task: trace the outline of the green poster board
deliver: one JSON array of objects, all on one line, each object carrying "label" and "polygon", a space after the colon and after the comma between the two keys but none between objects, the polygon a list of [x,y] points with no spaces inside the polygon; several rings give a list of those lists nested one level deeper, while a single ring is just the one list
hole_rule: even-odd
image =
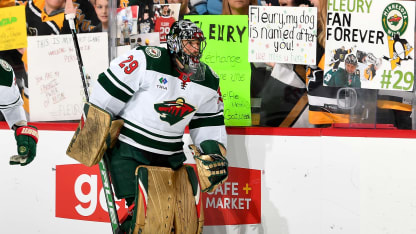
[{"label": "green poster board", "polygon": [[212,68],[217,73],[220,78],[220,86],[224,103],[224,116],[226,126],[251,126],[250,82],[251,76],[251,69],[248,60],[248,21],[247,16],[225,15],[192,15],[184,17],[196,23],[202,30],[207,41],[207,46],[203,54],[202,60]]}]

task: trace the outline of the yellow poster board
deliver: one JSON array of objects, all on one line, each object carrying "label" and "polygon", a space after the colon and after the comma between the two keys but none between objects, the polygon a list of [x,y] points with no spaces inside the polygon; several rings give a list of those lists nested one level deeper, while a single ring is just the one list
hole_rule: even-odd
[{"label": "yellow poster board", "polygon": [[27,38],[26,23],[25,10],[25,6],[14,6],[12,7],[0,8],[0,51],[4,50],[8,50],[27,47]]}]

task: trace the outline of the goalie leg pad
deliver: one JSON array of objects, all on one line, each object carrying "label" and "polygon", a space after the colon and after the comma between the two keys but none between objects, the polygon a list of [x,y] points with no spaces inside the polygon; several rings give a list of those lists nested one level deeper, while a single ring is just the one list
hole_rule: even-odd
[{"label": "goalie leg pad", "polygon": [[175,171],[175,177],[176,202],[175,212],[174,227],[175,233],[186,233],[193,234],[202,233],[204,221],[204,216],[202,202],[202,194],[198,183],[198,179],[193,168],[190,166],[182,166],[179,170]]},{"label": "goalie leg pad", "polygon": [[111,115],[106,111],[90,103],[85,103],[83,110],[83,115],[71,141],[67,149],[67,155],[87,166],[92,166],[98,163],[103,157],[104,153],[111,144],[114,143],[118,136],[119,131],[123,124],[123,120],[118,120],[112,121]]},{"label": "goalie leg pad", "polygon": [[149,166],[139,166],[136,170],[136,193],[135,204],[136,204],[132,220],[132,225],[131,229],[133,234],[152,234],[156,233],[163,234],[170,234],[173,226],[175,200],[174,171],[169,168]]}]

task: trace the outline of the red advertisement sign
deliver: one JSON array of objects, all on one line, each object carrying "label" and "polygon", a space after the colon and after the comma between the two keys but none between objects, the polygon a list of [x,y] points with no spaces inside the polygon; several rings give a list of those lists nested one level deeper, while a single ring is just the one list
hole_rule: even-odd
[{"label": "red advertisement sign", "polygon": [[[108,215],[105,195],[102,186],[101,178],[98,165],[92,167],[88,167],[81,164],[73,164],[69,165],[56,165],[56,217],[73,219],[94,221],[103,222],[110,222],[109,215]],[[119,218],[127,213],[124,200],[116,200]]]},{"label": "red advertisement sign", "polygon": [[[227,225],[250,224],[256,224],[261,222],[261,171],[250,169],[230,167],[228,180],[220,187],[215,191],[211,193],[203,193],[203,203],[205,218],[205,225]],[[68,165],[57,165],[56,170],[56,217],[72,219],[85,220],[103,222],[109,222],[109,218],[98,166],[89,167],[79,164],[72,164]],[[116,200],[118,210],[119,218],[125,215],[127,211],[124,200]]]},{"label": "red advertisement sign", "polygon": [[231,167],[229,169],[229,178],[222,186],[217,188],[214,192],[203,194],[203,202],[205,218],[204,225],[227,225],[250,224],[256,224],[261,223],[261,171],[250,169]]}]

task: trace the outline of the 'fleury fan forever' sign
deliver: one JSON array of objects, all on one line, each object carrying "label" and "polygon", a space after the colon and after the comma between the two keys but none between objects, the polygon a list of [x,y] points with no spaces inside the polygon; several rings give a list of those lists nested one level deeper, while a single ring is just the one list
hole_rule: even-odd
[{"label": "'fleury fan forever' sign", "polygon": [[415,1],[386,1],[364,0],[360,1],[328,0],[328,7],[325,54],[325,66],[324,85],[327,86],[408,91],[413,90],[414,76],[414,37],[415,15]]}]

